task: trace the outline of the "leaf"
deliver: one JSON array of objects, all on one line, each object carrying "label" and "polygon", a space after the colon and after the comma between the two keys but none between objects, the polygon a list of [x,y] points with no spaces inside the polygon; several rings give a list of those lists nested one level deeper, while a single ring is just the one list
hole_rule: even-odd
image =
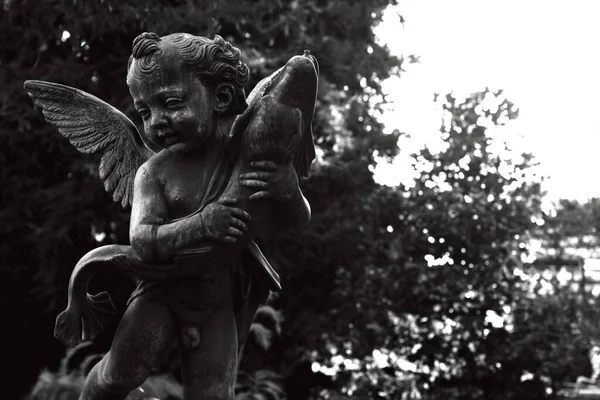
[{"label": "leaf", "polygon": [[272,337],[273,335],[271,331],[263,325],[259,323],[255,323],[253,322],[250,327],[250,331],[249,334],[260,347],[265,351],[269,349],[272,343]]}]

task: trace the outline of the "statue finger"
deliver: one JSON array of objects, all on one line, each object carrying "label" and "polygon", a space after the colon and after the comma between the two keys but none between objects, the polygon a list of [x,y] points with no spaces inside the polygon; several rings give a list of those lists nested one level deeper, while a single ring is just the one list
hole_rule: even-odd
[{"label": "statue finger", "polygon": [[219,234],[213,235],[211,239],[215,242],[220,243],[232,243],[226,238],[228,237],[226,233],[222,233],[224,234]]},{"label": "statue finger", "polygon": [[250,166],[263,169],[267,171],[275,171],[277,168],[277,164],[271,161],[263,160],[259,161],[255,161],[250,163]]},{"label": "statue finger", "polygon": [[226,236],[223,238],[223,242],[231,244],[237,242],[238,238],[231,236]]},{"label": "statue finger", "polygon": [[267,189],[268,185],[268,183],[264,181],[258,180],[248,179],[244,179],[246,180],[240,180],[240,184],[243,186],[250,188],[257,189]]},{"label": "statue finger", "polygon": [[244,235],[244,232],[237,228],[232,226],[230,226],[227,232],[227,235],[230,236],[240,238]]},{"label": "statue finger", "polygon": [[220,204],[231,206],[236,204],[237,202],[237,200],[233,198],[229,197],[225,197],[227,198],[220,199],[219,198],[218,203],[222,203]]},{"label": "statue finger", "polygon": [[243,210],[238,208],[234,208],[231,215],[236,218],[246,223],[250,221],[252,219],[251,218],[250,214]]},{"label": "statue finger", "polygon": [[246,232],[248,229],[247,224],[242,221],[242,220],[235,218],[234,218],[230,220],[230,224],[228,224],[232,227],[234,227],[242,231],[242,232]]},{"label": "statue finger", "polygon": [[239,176],[240,180],[253,179],[267,181],[271,179],[273,175],[273,173],[269,171],[269,172],[262,171],[260,172],[251,172],[242,174]]},{"label": "statue finger", "polygon": [[249,200],[251,201],[268,199],[272,197],[271,193],[267,191],[259,191],[261,192],[257,192],[249,196]]}]

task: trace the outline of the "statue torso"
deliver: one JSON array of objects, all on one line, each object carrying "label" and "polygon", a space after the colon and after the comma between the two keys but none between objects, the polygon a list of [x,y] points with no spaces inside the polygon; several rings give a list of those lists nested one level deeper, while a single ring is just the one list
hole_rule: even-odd
[{"label": "statue torso", "polygon": [[185,157],[166,151],[159,153],[157,161],[161,164],[159,180],[162,187],[170,218],[172,220],[184,217],[196,211],[206,203],[206,197],[215,189],[211,187],[225,177],[214,176],[228,172],[221,168],[222,158],[222,147],[216,147],[197,157],[190,156]]}]

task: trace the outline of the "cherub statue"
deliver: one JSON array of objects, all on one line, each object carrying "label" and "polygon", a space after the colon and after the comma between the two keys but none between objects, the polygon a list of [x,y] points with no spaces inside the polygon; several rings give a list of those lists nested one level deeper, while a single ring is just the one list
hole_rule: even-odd
[{"label": "cherub statue", "polygon": [[248,67],[240,61],[240,51],[217,35],[213,40],[181,33],[160,37],[153,33],[143,33],[134,40],[126,80],[136,108],[143,120],[144,134],[121,112],[92,95],[64,85],[29,80],[24,85],[48,120],[81,152],[102,154],[98,173],[115,201],[131,208],[130,245],[105,245],[86,254],[77,264],[70,279],[68,308],[58,316],[54,335],[71,347],[98,334],[115,311],[108,293],[87,294],[87,285],[96,272],[112,271],[128,274],[139,281],[116,331],[110,351],[88,374],[82,399],[122,399],[143,382],[174,341],[179,339],[185,399],[233,399],[237,359],[257,307],[268,298],[269,290],[280,290],[279,278],[253,240],[258,236],[277,233],[282,229],[305,226],[310,217],[310,207],[298,186],[298,176],[307,176],[314,154],[311,125],[316,95],[318,71],[317,60],[308,53],[293,57],[285,66],[260,82],[247,99],[243,89],[248,80]]}]

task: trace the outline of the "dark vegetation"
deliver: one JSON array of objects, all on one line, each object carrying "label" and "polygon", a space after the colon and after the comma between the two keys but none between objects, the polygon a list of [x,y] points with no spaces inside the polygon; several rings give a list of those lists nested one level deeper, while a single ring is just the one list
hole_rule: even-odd
[{"label": "dark vegetation", "polygon": [[[307,48],[319,59],[321,76],[314,131],[319,154],[310,179],[301,183],[314,211],[308,228],[263,241],[265,248],[282,278],[284,291],[270,302],[243,359],[240,384],[247,398],[278,398],[287,392],[287,399],[411,399],[418,392],[431,399],[536,399],[554,396],[562,383],[590,373],[587,351],[596,337],[596,298],[586,290],[563,285],[555,277],[572,246],[596,248],[600,213],[597,201],[586,204],[563,201],[554,214],[542,209],[543,197],[531,154],[516,158],[502,144],[502,135],[483,126],[500,126],[517,117],[518,109],[499,92],[484,90],[461,100],[450,95],[437,97],[446,116],[440,127],[441,152],[425,150],[413,156],[417,177],[413,186],[388,187],[375,183],[372,171],[378,160],[391,160],[399,151],[400,132],[385,134],[377,116],[385,103],[380,84],[389,76],[401,73],[403,60],[392,56],[375,40],[372,30],[391,1],[300,0],[296,1],[245,0],[241,1],[132,0],[120,1],[5,0],[0,15],[0,296],[3,324],[1,345],[8,398],[20,398],[30,391],[44,367],[56,372],[66,350],[52,336],[54,317],[66,307],[68,277],[77,260],[95,246],[128,241],[128,212],[112,202],[97,177],[97,158],[79,155],[42,117],[21,87],[25,79],[49,80],[83,89],[116,106],[137,122],[125,82],[125,71],[133,37],[146,30],[163,34],[180,31],[206,36],[221,35],[242,49],[253,76],[248,89],[291,57]],[[130,283],[101,276],[95,286],[109,287],[122,307],[132,287]],[[522,259],[532,239],[540,240],[550,262],[524,263]],[[88,353],[106,351],[112,333],[110,328]],[[396,37],[402,41],[400,15]]]}]

